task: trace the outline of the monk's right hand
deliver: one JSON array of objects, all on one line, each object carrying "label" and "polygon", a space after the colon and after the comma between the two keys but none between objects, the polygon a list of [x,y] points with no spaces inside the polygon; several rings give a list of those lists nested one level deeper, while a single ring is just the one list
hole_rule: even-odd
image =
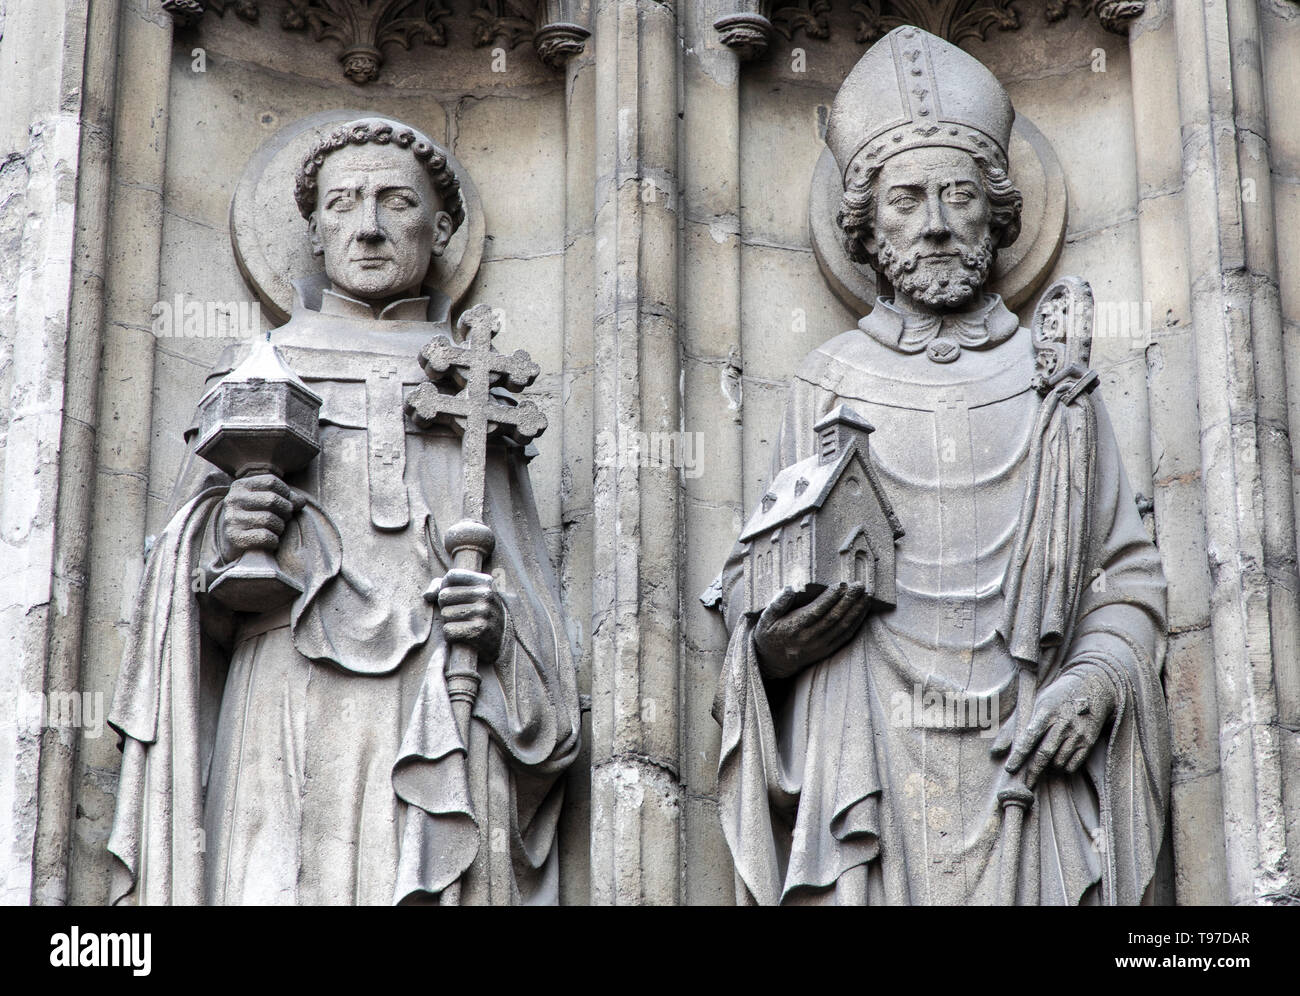
[{"label": "monk's right hand", "polygon": [[771,677],[788,677],[835,652],[852,638],[868,612],[871,601],[862,582],[850,582],[831,587],[806,604],[798,605],[801,595],[791,588],[784,589],[761,614],[752,638],[764,672]]},{"label": "monk's right hand", "polygon": [[294,494],[291,488],[277,476],[265,472],[236,479],[223,500],[219,535],[223,560],[229,564],[249,550],[275,551],[288,521],[295,510]]}]

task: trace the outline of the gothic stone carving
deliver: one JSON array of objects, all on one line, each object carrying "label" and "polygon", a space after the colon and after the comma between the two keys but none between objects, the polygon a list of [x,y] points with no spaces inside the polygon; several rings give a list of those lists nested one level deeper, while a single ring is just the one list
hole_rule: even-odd
[{"label": "gothic stone carving", "polygon": [[[335,41],[340,47],[339,58],[345,77],[361,85],[377,79],[384,62],[384,48],[396,44],[407,50],[417,41],[444,48],[448,42],[447,22],[453,13],[443,0],[288,0],[279,22],[285,31],[309,33],[314,42]],[[577,22],[575,0],[479,0],[468,15],[473,25],[469,36],[476,47],[503,43],[512,48],[524,40],[531,38],[540,58],[550,67],[559,68],[568,57],[582,51],[590,31]],[[182,25],[195,24],[208,9],[222,16],[229,7],[247,22],[257,23],[261,14],[256,0],[163,0],[163,7]]]},{"label": "gothic stone carving", "polygon": [[198,20],[209,8],[222,17],[228,8],[233,8],[240,18],[250,23],[255,23],[259,20],[260,12],[257,0],[162,0],[162,8],[171,14],[179,23],[188,24]]},{"label": "gothic stone carving", "polygon": [[756,58],[767,50],[774,32],[781,34],[789,42],[798,31],[810,38],[825,39],[830,37],[829,17],[831,9],[831,0],[796,0],[792,3],[782,3],[778,0],[747,0],[733,12],[717,19],[714,23],[723,43],[734,50],[743,61]]},{"label": "gothic stone carving", "polygon": [[895,541],[904,533],[872,464],[868,436],[875,429],[849,406],[840,405],[813,426],[817,435],[815,455],[780,471],[742,532],[739,541],[746,546],[744,582],[749,599],[748,613],[758,616],[786,587],[818,594],[837,585],[861,582],[868,597],[886,606],[895,604]]},{"label": "gothic stone carving", "polygon": [[345,75],[355,83],[362,84],[375,80],[384,61],[382,50],[388,44],[398,44],[407,49],[418,39],[430,45],[444,46],[448,43],[443,22],[451,11],[439,0],[289,0],[289,6],[282,15],[281,26],[288,31],[310,30],[314,41],[333,40],[343,46],[339,56]]},{"label": "gothic stone carving", "polygon": [[[855,39],[861,43],[873,43],[895,27],[913,25],[955,44],[986,38],[990,30],[1015,31],[1023,24],[1016,0],[856,0],[849,8],[855,16]],[[778,0],[746,0],[726,6],[732,9],[713,23],[724,44],[736,51],[743,61],[763,55],[777,31],[789,41],[800,29],[809,39],[830,39],[831,0],[806,0],[778,7]],[[1115,33],[1126,34],[1130,22],[1145,10],[1145,0],[1049,0],[1043,14],[1048,22],[1061,21],[1076,7],[1083,17],[1095,11],[1104,28]]]},{"label": "gothic stone carving", "polygon": [[1012,0],[941,0],[937,3],[932,0],[860,0],[851,7],[856,16],[857,27],[855,35],[857,42],[873,42],[894,28],[903,25],[914,25],[955,44],[972,39],[982,40],[994,26],[1002,31],[1014,30],[1021,25]]},{"label": "gothic stone carving", "polygon": [[[282,478],[305,469],[319,453],[319,410],[323,401],[288,368],[270,341],[256,343],[248,358],[206,393],[198,403],[199,429],[195,453],[235,479],[263,472]],[[297,580],[284,572],[265,549],[249,549],[213,582],[207,593],[236,611],[264,611],[291,602],[303,592]]]},{"label": "gothic stone carving", "polygon": [[[860,42],[874,42],[895,26],[915,25],[956,45],[968,40],[984,40],[990,30],[1011,31],[1018,29],[1022,23],[1016,0],[858,0],[851,8],[857,16],[856,39]],[[1145,8],[1145,0],[1049,0],[1043,15],[1050,24],[1068,17],[1070,9],[1077,8],[1083,17],[1095,11],[1104,28],[1115,33],[1125,34],[1132,19],[1140,15]]]},{"label": "gothic stone carving", "polygon": [[1103,27],[1109,31],[1120,34],[1126,34],[1130,23],[1144,12],[1146,5],[1145,0],[1049,0],[1045,14],[1049,22],[1055,22],[1067,16],[1071,8],[1077,7],[1083,17],[1095,11]]},{"label": "gothic stone carving", "polygon": [[480,0],[470,16],[476,21],[473,38],[475,47],[503,43],[513,48],[526,39],[532,39],[534,47],[542,61],[552,68],[559,69],[568,57],[582,52],[590,31],[576,22],[577,4],[574,0]]},{"label": "gothic stone carving", "polygon": [[292,316],[265,344],[233,346],[218,361],[188,439],[193,453],[178,483],[169,521],[149,555],[109,720],[123,738],[122,771],[110,851],[116,857],[112,901],[148,904],[555,903],[557,894],[555,830],[563,798],[562,775],[579,750],[579,705],[573,659],[528,480],[526,443],[546,427],[534,404],[511,395],[531,383],[539,370],[522,350],[504,357],[490,347],[496,320],[484,304],[462,318],[460,340],[443,319],[448,297],[425,279],[466,215],[450,158],[427,137],[398,122],[367,117],[321,132],[297,171],[295,199],[324,272],[299,281]]},{"label": "gothic stone carving", "polygon": [[[1166,634],[1164,576],[1127,481],[1089,356],[1092,296],[1085,281],[1067,277],[1047,289],[1027,330],[986,285],[997,251],[1017,239],[1022,198],[1005,172],[1014,111],[1005,91],[988,70],[959,49],[915,27],[900,27],[871,47],[845,81],[833,104],[825,139],[845,184],[837,218],[850,256],[871,263],[891,289],[854,328],[808,354],[793,376],[772,460],[772,485],[706,599],[724,613],[730,637],[715,710],[722,727],[718,782],[723,831],[734,858],[742,902],[860,904],[1137,904],[1151,884],[1168,806],[1170,763],[1167,716],[1160,680]],[[853,452],[867,455],[864,422],[875,426],[856,495],[845,478],[827,479],[820,455],[847,418],[860,428]],[[854,522],[866,528],[861,570],[846,570],[839,545],[817,547],[817,530],[854,537]]]}]

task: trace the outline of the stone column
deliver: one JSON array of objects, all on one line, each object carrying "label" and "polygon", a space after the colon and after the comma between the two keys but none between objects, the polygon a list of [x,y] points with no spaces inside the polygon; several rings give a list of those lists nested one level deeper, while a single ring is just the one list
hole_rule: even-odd
[{"label": "stone column", "polygon": [[[564,309],[561,519],[563,529],[559,565],[563,602],[569,618],[577,621],[574,634],[579,646],[578,683],[583,694],[591,689],[591,621],[593,577],[593,410],[594,316],[593,305],[596,63],[589,44],[582,53],[566,60],[565,126],[566,204],[564,255]],[[583,751],[569,775],[562,821],[564,849],[561,853],[561,903],[583,906],[591,901],[590,856],[591,839],[590,756],[591,748],[590,695],[584,694]]]},{"label": "stone column", "polygon": [[1128,28],[1138,196],[1138,227],[1143,299],[1151,305],[1153,341],[1146,351],[1155,527],[1169,586],[1169,646],[1165,666],[1173,745],[1171,820],[1175,900],[1182,905],[1226,903],[1222,783],[1219,759],[1215,667],[1209,608],[1212,582],[1206,551],[1205,497],[1202,485],[1196,397],[1187,388],[1196,378],[1196,342],[1187,267],[1188,241],[1178,98],[1177,43],[1171,2],[1156,0]]},{"label": "stone column", "polygon": [[1282,341],[1268,157],[1268,128],[1263,101],[1256,0],[1207,0],[1202,4],[1174,4],[1183,179],[1187,201],[1187,256],[1196,351],[1201,464],[1205,493],[1207,551],[1211,575],[1210,610],[1216,671],[1219,761],[1221,765],[1228,901],[1235,903],[1264,902],[1297,890],[1287,859],[1287,824],[1297,819],[1294,803],[1289,804],[1282,744],[1298,735],[1283,723],[1293,692],[1300,608],[1297,604],[1296,539],[1286,401],[1288,379]]},{"label": "stone column", "polygon": [[0,305],[0,384],[9,400],[0,428],[4,478],[0,490],[0,629],[5,637],[0,669],[0,902],[13,905],[65,900],[71,778],[83,706],[78,665],[85,572],[81,554],[89,518],[88,485],[93,465],[104,211],[108,166],[106,128],[114,65],[115,7],[81,0],[61,1],[6,10],[0,66],[5,156],[0,161],[0,200],[5,206],[0,232],[0,274],[5,288]]},{"label": "stone column", "polygon": [[604,0],[595,11],[596,96],[595,351],[594,423],[597,446],[593,502],[594,570],[592,629],[592,901],[597,904],[672,904],[679,898],[679,838],[682,789],[679,772],[679,482],[676,468],[635,459],[637,433],[672,433],[680,429],[677,315],[677,31],[674,5],[653,0]]},{"label": "stone column", "polygon": [[[1300,349],[1300,102],[1296,98],[1296,67],[1300,65],[1300,6],[1292,0],[1266,0],[1258,5],[1264,93],[1269,126],[1268,159],[1278,264],[1277,272],[1284,345],[1288,375],[1289,426],[1300,423]],[[1300,769],[1300,715],[1300,659],[1280,663],[1283,672],[1279,677],[1281,724],[1288,735],[1283,735],[1283,760],[1291,801],[1287,843],[1294,867],[1295,855],[1300,854],[1300,815],[1296,811]],[[1296,457],[1297,439],[1292,432],[1292,489],[1297,515],[1300,522],[1300,457]]]},{"label": "stone column", "polygon": [[[106,709],[111,699],[144,562],[146,500],[149,482],[155,343],[151,327],[153,305],[158,301],[173,22],[157,0],[139,0],[122,4],[109,228],[112,238],[105,265],[104,331],[98,407],[98,450],[92,502],[97,515],[89,541],[89,580],[84,638],[83,687],[102,696]],[[91,825],[111,826],[120,756],[115,737],[107,729],[101,738],[82,741],[76,802]],[[109,858],[102,835],[73,838],[71,902],[100,903],[108,893]]]},{"label": "stone column", "polygon": [[81,113],[81,144],[77,179],[76,236],[68,330],[56,529],[54,580],[57,611],[52,618],[46,672],[46,702],[81,701],[82,727],[46,726],[42,740],[33,903],[63,904],[68,901],[69,860],[75,813],[75,763],[81,738],[92,722],[102,725],[108,701],[82,697],[82,641],[88,577],[89,537],[92,525],[99,376],[102,347],[104,286],[119,16],[118,4],[92,4],[89,12]]},{"label": "stone column", "polygon": [[696,3],[682,16],[684,115],[681,132],[683,247],[681,325],[685,439],[696,465],[684,473],[683,562],[683,778],[688,792],[684,818],[684,903],[731,904],[735,894],[730,853],[721,832],[716,787],[721,730],[710,712],[727,645],[726,630],[717,614],[706,609],[699,599],[724,561],[743,523],[741,352],[740,136],[739,61],[713,26],[717,4]]}]

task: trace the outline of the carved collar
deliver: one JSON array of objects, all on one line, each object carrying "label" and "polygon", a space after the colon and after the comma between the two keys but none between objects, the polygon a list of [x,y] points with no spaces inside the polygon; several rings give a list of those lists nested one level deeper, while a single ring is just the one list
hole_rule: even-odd
[{"label": "carved collar", "polygon": [[321,305],[319,310],[321,314],[362,319],[396,321],[427,321],[430,298],[426,295],[396,300],[380,310],[364,301],[325,287],[321,293]]},{"label": "carved collar", "polygon": [[998,345],[1014,335],[1019,325],[1017,317],[1005,307],[999,294],[985,294],[978,306],[971,311],[939,315],[918,315],[904,312],[896,307],[892,299],[878,298],[872,311],[858,323],[860,329],[891,349],[909,354],[924,351],[933,362],[946,363],[957,359],[962,348],[981,349]]}]

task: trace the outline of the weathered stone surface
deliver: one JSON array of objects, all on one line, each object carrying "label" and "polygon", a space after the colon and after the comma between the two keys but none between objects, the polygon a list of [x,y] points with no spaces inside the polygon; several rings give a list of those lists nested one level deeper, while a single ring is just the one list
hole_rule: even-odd
[{"label": "weathered stone surface", "polygon": [[[562,773],[579,751],[580,707],[568,631],[545,553],[522,450],[547,424],[533,399],[500,394],[530,388],[541,370],[522,349],[502,353],[491,345],[503,322],[483,303],[461,315],[453,342],[432,268],[467,215],[456,166],[434,141],[398,121],[371,117],[323,129],[301,161],[294,191],[324,273],[300,282],[292,317],[270,340],[226,349],[208,376],[177,497],[153,546],[131,618],[110,721],[123,738],[122,776],[108,848],[116,860],[109,899],[116,903],[557,903],[556,828],[563,796]],[[205,690],[200,669],[222,665],[230,668],[225,687]],[[187,793],[207,755],[212,758],[203,796]],[[542,718],[538,729],[519,728],[520,714]],[[199,628],[216,641],[199,655]],[[307,686],[337,686],[317,699]],[[351,838],[334,832],[340,824],[358,828]],[[150,695],[162,686],[168,709]],[[204,460],[228,476],[203,471]]]},{"label": "weathered stone surface", "polygon": [[[808,187],[836,92],[865,50],[852,3],[776,11],[765,2],[547,1],[538,15],[578,24],[547,58],[513,28],[477,47],[470,7],[453,10],[445,46],[385,44],[378,77],[361,87],[345,76],[337,42],[280,30],[280,4],[263,3],[260,25],[229,12],[180,27],[159,0],[105,4],[58,0],[0,11],[0,363],[0,509],[4,636],[0,680],[0,891],[4,902],[105,902],[110,894],[110,835],[122,756],[111,731],[19,716],[20,696],[77,694],[88,708],[111,703],[148,545],[162,533],[186,452],[183,435],[208,371],[235,337],[160,333],[157,304],[216,306],[255,300],[230,251],[229,201],[254,150],[289,121],[329,109],[360,108],[413,122],[454,153],[484,188],[485,262],[461,306],[488,303],[506,315],[499,348],[525,348],[544,370],[527,392],[550,423],[529,466],[545,549],[555,562],[583,712],[583,750],[570,768],[558,842],[561,902],[733,902],[736,882],[719,823],[716,759],[721,733],[711,714],[727,644],[726,628],[696,600],[768,482],[788,379],[802,356],[858,323],[825,282],[810,247]],[[1061,20],[1018,2],[1019,24],[961,38],[1053,145],[1069,192],[1068,238],[1048,278],[1084,273],[1100,306],[1150,314],[1150,339],[1099,335],[1091,352],[1131,488],[1153,502],[1143,527],[1153,531],[1168,578],[1172,857],[1154,894],[1184,903],[1277,901],[1297,894],[1293,858],[1300,834],[1300,611],[1294,603],[1300,462],[1292,432],[1300,407],[1300,113],[1291,70],[1300,57],[1300,15],[1293,0],[1202,5],[1150,0],[1126,28],[1076,4]],[[767,11],[766,53],[742,64],[713,23],[737,9]],[[618,440],[669,442],[667,462],[630,460]]]},{"label": "weathered stone surface", "polygon": [[[1047,289],[1025,331],[989,286],[995,249],[1015,242],[1024,200],[1007,175],[1014,112],[1005,90],[984,66],[934,36],[907,25],[891,32],[864,55],[833,101],[825,139],[846,188],[836,216],[849,258],[872,266],[891,290],[856,327],[797,359],[774,350],[764,355],[759,375],[792,371],[768,483],[720,575],[701,600],[723,613],[730,635],[715,712],[722,729],[718,774],[718,812],[736,868],[738,901],[766,904],[1135,904],[1154,893],[1170,794],[1169,725],[1161,678],[1167,631],[1163,569],[1127,485],[1124,457],[1144,475],[1149,464],[1144,358],[1125,337],[1098,348],[1103,329],[1089,284],[1067,276]],[[1076,803],[1095,794],[1113,803],[1094,818]],[[1137,428],[1126,451],[1111,424]]]}]

